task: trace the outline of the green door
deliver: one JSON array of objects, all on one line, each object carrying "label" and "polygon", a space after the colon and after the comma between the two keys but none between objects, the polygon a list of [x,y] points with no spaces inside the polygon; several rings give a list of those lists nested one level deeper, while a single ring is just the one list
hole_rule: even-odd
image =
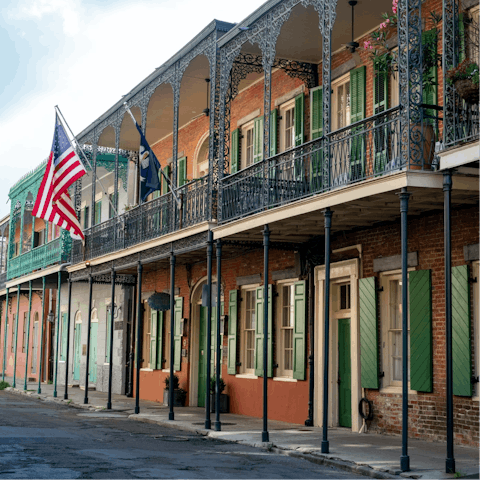
[{"label": "green door", "polygon": [[79,381],[80,379],[80,371],[81,349],[81,331],[82,323],[76,323],[75,327],[74,344],[74,356],[73,375],[73,379]]},{"label": "green door", "polygon": [[96,383],[97,379],[97,342],[98,322],[91,323],[90,342],[90,348],[89,371],[89,383]]},{"label": "green door", "polygon": [[206,389],[207,345],[207,307],[200,307],[200,317],[199,340],[199,355],[198,378],[198,407],[205,407]]},{"label": "green door", "polygon": [[350,319],[340,319],[338,322],[338,367],[339,415],[339,425],[345,427],[352,427],[351,414],[351,367],[350,344]]}]

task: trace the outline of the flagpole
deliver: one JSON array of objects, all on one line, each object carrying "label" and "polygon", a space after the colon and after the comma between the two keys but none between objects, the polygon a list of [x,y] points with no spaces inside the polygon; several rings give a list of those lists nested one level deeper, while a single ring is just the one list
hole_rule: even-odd
[{"label": "flagpole", "polygon": [[[181,201],[176,194],[174,190],[172,182],[170,180],[165,174],[160,164],[160,171],[170,188],[170,190],[176,201],[179,208],[181,208]],[[129,114],[133,121],[136,126],[137,124],[135,118],[132,113],[128,106],[127,102],[124,102],[124,106],[126,110]]]},{"label": "flagpole", "polygon": [[102,189],[104,194],[109,202],[116,216],[118,216],[117,210],[100,179],[97,177],[96,173],[87,157],[84,152],[81,146],[73,132],[70,128],[57,104],[55,108],[59,115],[59,119],[62,124],[67,127],[76,144],[78,148],[82,154],[86,163],[92,172],[93,174],[93,179],[95,182],[98,181]]}]

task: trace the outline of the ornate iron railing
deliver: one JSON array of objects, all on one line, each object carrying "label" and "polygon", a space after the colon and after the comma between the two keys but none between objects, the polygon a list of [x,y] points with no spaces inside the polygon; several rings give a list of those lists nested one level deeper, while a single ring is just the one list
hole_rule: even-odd
[{"label": "ornate iron railing", "polygon": [[200,223],[208,219],[208,177],[203,177],[187,184],[178,189],[178,194],[182,201],[182,208],[180,209],[170,193],[149,201],[122,214],[85,231],[85,248],[80,241],[74,241],[72,249],[72,263],[76,263],[108,254],[165,235],[174,231]]},{"label": "ornate iron railing", "polygon": [[445,145],[446,148],[454,146],[463,143],[467,143],[479,139],[479,122],[480,124],[479,108],[479,104],[470,104],[460,99],[453,89],[452,93],[455,97],[450,104],[453,109],[446,109],[444,115],[450,116],[448,124],[452,129],[449,135],[445,136],[446,140]]},{"label": "ornate iron railing", "polygon": [[3,272],[1,273],[0,274],[0,290],[1,290],[5,289],[7,277],[7,272]]},{"label": "ornate iron railing", "polygon": [[7,279],[9,280],[32,272],[39,269],[47,267],[56,263],[66,263],[70,254],[70,249],[62,249],[62,238],[60,237],[44,245],[35,248],[14,258],[9,259],[7,271]]},{"label": "ornate iron railing", "polygon": [[[253,165],[236,173],[223,178],[221,182],[222,223],[303,198],[367,179],[391,173],[405,167],[401,164],[400,145],[400,121],[399,108],[396,107],[336,131],[325,137],[317,139]],[[433,137],[428,147],[429,153],[423,167],[431,166],[435,143]],[[434,130],[430,125],[422,128],[426,131]]]}]

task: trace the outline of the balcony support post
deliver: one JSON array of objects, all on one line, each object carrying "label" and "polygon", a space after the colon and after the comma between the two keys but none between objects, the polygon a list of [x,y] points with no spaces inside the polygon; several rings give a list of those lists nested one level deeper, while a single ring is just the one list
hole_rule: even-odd
[{"label": "balcony support post", "polygon": [[113,364],[113,351],[114,329],[115,288],[116,276],[116,271],[112,265],[111,276],[111,287],[110,320],[110,331],[106,333],[110,336],[109,353],[108,351],[109,358],[109,368],[108,387],[108,391],[107,408],[109,411],[112,407],[112,386]]},{"label": "balcony support post", "polygon": [[221,358],[221,347],[220,342],[221,338],[220,334],[221,314],[221,271],[222,249],[222,242],[219,238],[216,242],[217,277],[217,302],[216,306],[217,310],[216,339],[216,347],[215,390],[215,411],[216,415],[215,422],[215,431],[221,431],[220,410],[220,384],[222,359]]},{"label": "balcony support post", "polygon": [[175,269],[176,257],[175,257],[172,243],[172,250],[170,254],[170,331],[170,365],[169,388],[169,420],[174,421],[174,344],[175,322]]},{"label": "balcony support post", "polygon": [[53,397],[57,398],[57,388],[58,366],[59,347],[60,327],[60,321],[61,309],[60,311],[61,303],[61,273],[59,270],[58,275],[57,298],[57,317],[55,333],[56,335],[55,358],[54,381],[54,386]]},{"label": "balcony support post", "polygon": [[313,427],[314,425],[313,419],[314,413],[313,414],[314,404],[313,406],[314,398],[314,386],[315,382],[314,365],[315,356],[314,327],[315,322],[314,320],[315,298],[314,291],[315,293],[314,278],[314,267],[312,262],[309,262],[308,291],[308,312],[309,322],[308,326],[309,344],[309,355],[308,359],[309,369],[309,390],[308,413],[308,417],[305,421],[305,426]]},{"label": "balcony support post", "polygon": [[21,285],[19,284],[17,288],[17,308],[16,313],[15,330],[14,351],[14,363],[13,380],[12,387],[15,388],[16,386],[16,371],[17,359],[18,327],[19,310],[20,304],[20,299]]},{"label": "balcony support post", "polygon": [[[36,393],[41,394],[42,367],[44,359],[44,334],[45,312],[45,305],[46,283],[46,279],[44,275],[42,278],[42,313],[41,318],[40,341],[40,359],[39,364],[38,385],[38,389]],[[47,225],[48,227],[48,222]]]},{"label": "balcony support post", "polygon": [[[269,310],[268,306],[269,300],[269,249],[270,231],[268,225],[265,225],[263,234],[264,256],[264,281],[263,304],[263,319],[264,323],[263,328],[263,332],[264,336],[263,341],[263,421],[262,442],[269,442],[268,421],[268,342],[268,316]],[[271,300],[273,303],[273,298]]]},{"label": "balcony support post", "polygon": [[140,395],[140,371],[142,360],[142,342],[143,320],[142,286],[142,278],[143,266],[140,260],[137,267],[138,276],[137,281],[137,327],[136,331],[137,335],[135,350],[136,348],[136,367],[135,390],[135,415],[140,413],[139,397]]},{"label": "balcony support post", "polygon": [[28,316],[28,320],[26,334],[26,341],[25,352],[26,354],[25,365],[24,391],[28,390],[27,389],[28,369],[29,347],[30,330],[31,322],[31,318],[32,296],[32,282],[30,279],[29,284],[29,297]]},{"label": "balcony support post", "polygon": [[443,185],[444,195],[444,241],[445,285],[445,304],[446,346],[446,426],[447,446],[446,473],[455,473],[454,442],[453,387],[452,333],[452,284],[451,249],[451,205],[452,177],[451,170],[444,171],[444,181]]},{"label": "balcony support post", "polygon": [[73,282],[69,277],[68,284],[68,295],[67,328],[66,350],[65,357],[65,388],[64,399],[68,401],[68,387],[69,365],[70,343],[71,314],[71,302]]},{"label": "balcony support post", "polygon": [[[179,185],[178,180],[178,148],[179,112],[180,92],[181,80],[182,76],[178,64],[176,64],[174,78],[172,82],[173,98],[173,125],[172,142],[173,146],[172,165],[172,187],[176,189]],[[174,201],[172,193],[172,202],[171,206],[173,215],[172,216],[172,231],[176,230],[176,224],[177,216],[179,220],[181,212],[180,213],[177,203]]]},{"label": "balcony support post", "polygon": [[90,336],[91,324],[92,304],[93,282],[92,275],[90,271],[89,278],[89,296],[88,313],[87,336],[87,345],[86,358],[85,381],[85,389],[84,404],[88,404],[88,386],[89,378],[90,344]]},{"label": "balcony support post", "polygon": [[115,133],[115,158],[114,181],[114,192],[113,203],[115,210],[115,218],[113,222],[113,237],[114,251],[118,250],[117,249],[117,232],[119,212],[119,154],[120,132],[120,125],[118,119],[114,127]]},{"label": "balcony support post", "polygon": [[330,233],[333,213],[328,206],[324,211],[325,227],[325,276],[324,299],[324,374],[323,397],[323,437],[321,447],[321,453],[329,453],[328,428],[328,394],[329,360],[329,319],[330,311],[329,307],[330,299]]},{"label": "balcony support post", "polygon": [[[263,57],[262,55],[264,70],[264,121],[263,144],[263,168],[264,190],[262,195],[263,201],[263,207],[266,208],[269,203],[269,188],[270,184],[269,180],[270,176],[269,171],[269,164],[268,159],[270,155],[270,122],[271,100],[271,92],[272,68],[274,52],[274,46],[273,48],[273,52],[263,52]],[[265,34],[268,34],[268,28],[267,30]]]},{"label": "balcony support post", "polygon": [[8,312],[9,292],[9,288],[7,288],[6,291],[6,298],[5,317],[4,338],[3,352],[2,373],[2,381],[5,381],[6,357],[7,345],[7,340],[8,332],[7,328],[8,320]]},{"label": "balcony support post", "polygon": [[212,327],[211,323],[212,313],[212,267],[213,245],[213,233],[210,229],[208,233],[207,254],[207,287],[208,291],[207,308],[207,348],[206,383],[205,417],[205,429],[211,429],[211,420],[210,411],[211,407],[210,400],[211,397],[210,392],[211,364],[211,333]]},{"label": "balcony support post", "polygon": [[408,216],[408,205],[410,194],[406,188],[402,188],[400,195],[401,227],[401,252],[402,274],[402,454],[400,458],[400,465],[402,472],[410,471],[410,459],[408,455],[408,375],[409,368],[408,355],[409,348],[408,323]]},{"label": "balcony support post", "polygon": [[[96,173],[96,165],[98,145],[97,146],[98,140],[98,135],[95,129],[94,134],[94,141],[92,147],[92,154],[93,152],[92,159],[92,187],[91,185],[92,192],[91,201],[90,222],[90,226],[93,227],[95,226],[95,213],[96,181],[97,178]],[[93,236],[93,230],[92,233]]]}]

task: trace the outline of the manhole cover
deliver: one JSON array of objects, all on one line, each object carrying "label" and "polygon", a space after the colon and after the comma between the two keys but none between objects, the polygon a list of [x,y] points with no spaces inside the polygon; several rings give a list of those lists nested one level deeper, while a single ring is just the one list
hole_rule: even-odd
[{"label": "manhole cover", "polygon": [[100,418],[119,418],[126,419],[129,418],[125,416],[125,415],[113,413],[80,413],[76,415],[79,416],[83,417]]}]

